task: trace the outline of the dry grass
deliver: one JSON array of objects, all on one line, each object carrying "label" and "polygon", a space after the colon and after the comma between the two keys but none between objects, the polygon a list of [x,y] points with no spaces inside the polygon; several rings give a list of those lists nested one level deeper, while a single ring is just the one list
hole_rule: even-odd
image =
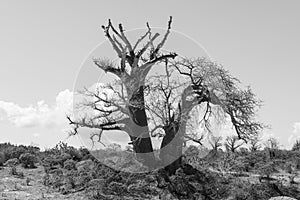
[{"label": "dry grass", "polygon": [[[42,166],[38,166],[38,168],[32,169],[25,169],[17,166],[17,172],[24,172],[24,178],[18,178],[20,177],[10,175],[10,167],[3,167],[0,171],[0,200],[39,200],[46,199],[61,200],[63,199],[85,200],[86,198],[83,193],[75,193],[66,195],[62,195],[62,194],[54,191],[47,187],[43,185],[44,170]],[[28,180],[30,180],[30,184],[26,184]]]}]

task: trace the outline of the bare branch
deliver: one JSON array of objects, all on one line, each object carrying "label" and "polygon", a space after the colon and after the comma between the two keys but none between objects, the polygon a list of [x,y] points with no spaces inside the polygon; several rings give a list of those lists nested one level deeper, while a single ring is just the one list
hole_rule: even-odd
[{"label": "bare branch", "polygon": [[167,32],[165,34],[161,42],[160,42],[152,53],[153,54],[149,57],[156,57],[156,56],[159,51],[163,46],[165,43],[170,33],[172,20],[172,16],[170,16],[170,18],[168,22]]},{"label": "bare branch", "polygon": [[104,119],[102,123],[95,123],[89,119],[88,122],[86,116],[79,120],[73,121],[70,116],[67,116],[68,121],[69,119],[69,124],[75,126],[76,130],[75,132],[78,133],[78,128],[81,127],[93,128],[105,130],[121,130],[121,128],[119,124],[122,124],[123,120],[117,121],[111,121],[107,120],[106,122]]},{"label": "bare branch", "polygon": [[159,36],[159,33],[156,33],[147,43],[144,47],[140,50],[139,51],[137,54],[137,58],[141,58],[141,57],[149,47],[152,43],[153,45],[153,41]]},{"label": "bare branch", "polygon": [[133,50],[133,49],[127,37],[125,36],[124,31],[122,25],[123,24],[119,24],[119,28],[121,35],[121,37],[124,42],[128,48],[130,53],[131,54],[129,55],[134,57],[135,56]]},{"label": "bare branch", "polygon": [[204,135],[201,135],[200,138],[196,138],[198,139],[188,136],[190,135],[184,135],[185,138],[192,141],[201,145],[203,145],[202,142],[202,141],[204,137]]},{"label": "bare branch", "polygon": [[[85,93],[82,94],[85,95],[95,98],[96,100],[91,103],[85,105],[89,105],[96,110],[103,111],[105,110],[96,107],[96,104],[102,102],[106,104],[105,108],[106,107],[112,107],[110,111],[116,112],[117,111],[119,111],[126,115],[129,115],[129,113],[127,109],[121,106],[121,103],[113,99],[107,100],[109,99],[105,99],[100,96],[99,92],[92,92],[85,88]],[[107,88],[112,90],[114,93],[118,95],[123,102],[126,102],[126,99],[110,85],[107,85]],[[107,113],[110,110],[106,110]],[[114,109],[115,111],[113,111]]]},{"label": "bare branch", "polygon": [[106,146],[102,141],[101,143],[101,138],[103,131],[104,130],[100,129],[99,133],[95,132],[90,135],[90,139],[92,142],[92,148],[93,148],[95,144],[94,137],[97,136],[98,138],[97,142],[101,144],[105,147]]},{"label": "bare branch", "polygon": [[217,151],[218,149],[218,148],[222,146],[221,139],[222,141],[222,137],[218,136],[220,137],[212,136],[209,142],[213,150]]},{"label": "bare branch", "polygon": [[112,45],[114,50],[116,51],[119,58],[122,58],[122,51],[121,51],[116,43],[112,37],[110,36],[109,29],[113,27],[111,23],[111,21],[109,18],[108,26],[104,27],[106,26],[102,26],[103,30],[104,28],[105,35],[109,40]]},{"label": "bare branch", "polygon": [[146,33],[142,36],[141,37],[141,38],[137,40],[136,44],[134,45],[133,50],[137,49],[136,48],[139,44],[140,43],[148,36],[146,35],[150,35],[151,33],[151,29],[148,22],[147,21],[147,25],[146,23],[148,29]]},{"label": "bare branch", "polygon": [[238,148],[244,144],[244,142],[238,143],[239,142],[239,138],[235,136],[228,136],[225,141],[225,146],[228,151],[235,152]]},{"label": "bare branch", "polygon": [[157,126],[153,129],[150,131],[152,132],[150,132],[152,137],[153,137],[157,136],[154,134],[156,130],[157,131],[159,129],[160,129],[164,130],[164,126],[163,125],[159,125]]}]

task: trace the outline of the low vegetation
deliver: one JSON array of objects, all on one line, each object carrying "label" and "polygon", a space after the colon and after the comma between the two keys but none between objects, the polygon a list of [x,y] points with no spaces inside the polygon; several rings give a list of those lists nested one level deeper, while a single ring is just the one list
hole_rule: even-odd
[{"label": "low vegetation", "polygon": [[[130,173],[134,168],[139,170],[144,166],[136,160],[132,152],[119,149],[108,148],[94,152],[106,159],[99,161],[94,158],[87,149],[82,148],[78,149],[71,147],[64,143],[59,143],[54,148],[44,151],[40,151],[36,148],[6,144],[0,144],[6,158],[3,162],[4,166],[9,168],[10,175],[23,181],[26,186],[30,188],[34,180],[26,176],[26,170],[36,167],[44,169],[43,175],[40,181],[44,186],[63,195],[70,195],[82,192],[86,199],[250,199],[268,199],[275,196],[287,196],[300,199],[300,152],[297,148],[292,150],[268,149],[251,151],[244,148],[240,148],[234,151],[212,150],[206,150],[197,146],[190,146],[185,150],[184,163],[173,175],[168,175],[164,168],[145,173]],[[118,158],[118,162],[110,162],[109,167],[103,164],[112,158]],[[206,156],[202,155],[204,150],[209,152]],[[13,148],[16,152],[6,150]]]}]

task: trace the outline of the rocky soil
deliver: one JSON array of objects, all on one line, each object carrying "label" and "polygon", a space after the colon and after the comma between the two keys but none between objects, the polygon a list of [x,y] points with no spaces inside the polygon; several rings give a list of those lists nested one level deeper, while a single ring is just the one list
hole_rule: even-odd
[{"label": "rocky soil", "polygon": [[50,188],[43,185],[43,176],[45,175],[43,167],[39,166],[38,168],[32,169],[25,169],[17,166],[17,172],[24,174],[24,177],[14,176],[10,174],[10,167],[1,167],[0,172],[0,200],[32,200],[47,199],[60,200],[65,199],[80,200],[84,200],[86,199],[83,193],[79,192],[71,194],[63,195],[62,194],[50,189]]}]

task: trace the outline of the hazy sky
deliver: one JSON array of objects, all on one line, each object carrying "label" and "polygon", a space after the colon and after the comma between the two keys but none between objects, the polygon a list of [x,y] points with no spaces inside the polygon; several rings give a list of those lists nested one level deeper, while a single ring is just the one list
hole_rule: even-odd
[{"label": "hazy sky", "polygon": [[[24,144],[37,143],[42,147],[51,146],[67,137],[63,131],[66,127],[65,113],[71,105],[72,93],[78,72],[84,59],[93,48],[105,40],[103,33],[100,26],[107,23],[109,17],[116,23],[122,22],[127,30],[144,27],[147,20],[152,26],[164,28],[170,15],[174,18],[172,29],[183,33],[200,43],[214,60],[221,64],[246,85],[251,85],[258,97],[264,101],[264,105],[258,113],[260,121],[270,125],[272,129],[266,130],[265,134],[277,137],[282,145],[287,146],[300,135],[300,78],[300,61],[299,57],[300,49],[300,1],[295,1],[163,1],[83,1],[69,0],[34,1],[30,0],[25,1],[1,0],[0,5],[0,128],[1,133],[0,142],[26,143]],[[71,141],[76,144],[76,137]]]}]

